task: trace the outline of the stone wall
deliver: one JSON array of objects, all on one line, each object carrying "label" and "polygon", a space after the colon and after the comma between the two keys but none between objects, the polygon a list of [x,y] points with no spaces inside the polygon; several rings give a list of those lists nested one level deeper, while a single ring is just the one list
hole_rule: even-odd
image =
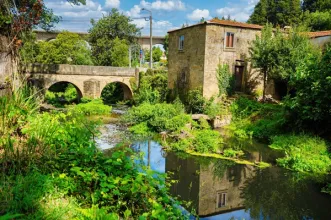
[{"label": "stone wall", "polygon": [[[197,25],[191,27],[182,29],[174,32],[170,32],[169,36],[168,73],[168,87],[176,93],[183,95],[185,95],[187,91],[192,89],[196,89],[203,86],[204,74],[205,47],[206,35],[206,25]],[[184,46],[183,50],[179,50],[179,37],[184,35]]]},{"label": "stone wall", "polygon": [[[239,209],[244,209],[244,199],[242,196],[242,190],[245,186],[245,182],[250,178],[254,176],[255,167],[247,165],[237,165],[226,170],[222,178],[215,177],[214,172],[215,166],[216,165],[212,164],[207,167],[200,169],[200,177],[199,200],[199,207],[197,211],[200,216],[211,216],[223,212],[230,212]],[[218,194],[222,193],[226,193],[226,205],[223,207],[218,207]]]},{"label": "stone wall", "polygon": [[[242,81],[242,91],[248,91],[258,89],[262,89],[262,82],[261,74],[251,68],[251,64],[247,62],[249,55],[249,49],[250,43],[255,39],[257,34],[260,34],[261,30],[226,26],[211,24],[199,24],[194,26],[189,27],[174,31],[169,33],[169,54],[168,58],[169,68],[169,74],[168,85],[171,90],[175,90],[181,95],[185,96],[185,91],[202,87],[204,97],[209,98],[213,96],[218,95],[219,91],[216,70],[219,64],[229,64],[231,73],[234,73],[236,65],[244,68],[244,73]],[[226,32],[234,32],[234,48],[225,48]],[[184,49],[179,51],[179,37],[184,34]]]},{"label": "stone wall", "polygon": [[[235,27],[230,27],[218,25],[208,24],[206,30],[206,40],[204,74],[204,80],[203,93],[205,97],[209,98],[215,95],[218,95],[219,90],[218,85],[216,70],[219,64],[229,64],[230,70],[234,75],[236,65],[244,67],[244,76],[242,82],[242,90],[249,89],[254,89],[257,85],[261,85],[262,80],[254,70],[250,67],[250,63],[246,61],[249,56],[249,50],[250,44],[256,37],[256,35],[260,34],[260,30],[251,29]],[[225,48],[226,34],[228,32],[234,33],[234,48]]]}]

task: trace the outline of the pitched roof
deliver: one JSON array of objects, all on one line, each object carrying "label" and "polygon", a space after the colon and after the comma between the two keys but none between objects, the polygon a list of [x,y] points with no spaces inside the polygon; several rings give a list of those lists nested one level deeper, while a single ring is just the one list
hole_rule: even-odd
[{"label": "pitched roof", "polygon": [[310,38],[315,38],[327,36],[331,36],[331,30],[327,30],[329,31],[323,31],[313,32],[309,32],[307,33]]},{"label": "pitched roof", "polygon": [[264,27],[259,25],[254,24],[250,24],[246,23],[233,21],[229,20],[222,20],[215,18],[206,22],[209,24],[218,24],[226,26],[239,27],[243,28],[256,29],[260,30]]},{"label": "pitched roof", "polygon": [[169,29],[168,33],[183,29],[190,28],[196,26],[207,24],[215,24],[219,25],[235,27],[244,28],[253,29],[262,30],[263,26],[258,25],[254,24],[250,24],[246,23],[233,21],[227,20],[222,20],[215,18],[214,19],[200,23],[194,24],[186,27],[170,30]]}]

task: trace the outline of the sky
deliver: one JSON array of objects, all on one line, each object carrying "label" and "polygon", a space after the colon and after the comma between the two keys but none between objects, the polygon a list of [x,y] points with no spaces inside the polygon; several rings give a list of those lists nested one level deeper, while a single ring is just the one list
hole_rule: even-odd
[{"label": "sky", "polygon": [[246,22],[253,10],[258,0],[234,0],[230,1],[218,0],[87,0],[87,4],[78,6],[70,4],[64,0],[44,0],[48,8],[52,9],[54,13],[62,18],[60,22],[56,26],[55,30],[68,30],[74,32],[86,32],[91,28],[90,19],[92,18],[98,20],[113,8],[117,8],[124,14],[131,17],[136,25],[141,29],[142,35],[149,35],[149,22],[143,18],[150,15],[140,9],[144,8],[151,10],[153,14],[153,36],[164,36],[168,30],[179,28],[184,24],[196,24],[202,17],[206,20],[210,19],[214,17],[230,16],[237,21]]}]

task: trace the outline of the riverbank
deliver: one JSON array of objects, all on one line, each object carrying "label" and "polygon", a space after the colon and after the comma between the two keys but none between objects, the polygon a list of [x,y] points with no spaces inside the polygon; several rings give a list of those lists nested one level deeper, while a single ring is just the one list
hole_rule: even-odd
[{"label": "riverbank", "polygon": [[0,97],[1,132],[0,143],[1,143],[0,160],[2,171],[0,185],[0,215],[5,215],[7,219],[46,219],[50,218],[61,219],[74,218],[85,219],[108,218],[112,219],[125,218],[151,218],[160,217],[166,219],[171,217],[184,218],[175,201],[169,199],[167,192],[167,187],[158,187],[165,184],[163,178],[156,178],[157,174],[147,169],[143,172],[139,171],[134,162],[133,155],[129,149],[113,153],[110,157],[103,154],[96,146],[94,138],[98,133],[97,124],[87,119],[86,115],[92,115],[107,107],[102,107],[95,103],[91,105],[78,105],[69,109],[65,112],[38,113],[38,101],[27,91],[16,93],[9,97]]}]

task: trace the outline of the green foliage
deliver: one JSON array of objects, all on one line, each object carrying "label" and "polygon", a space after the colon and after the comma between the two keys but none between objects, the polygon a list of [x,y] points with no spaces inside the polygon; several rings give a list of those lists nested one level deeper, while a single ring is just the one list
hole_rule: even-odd
[{"label": "green foliage", "polygon": [[136,44],[136,40],[140,33],[140,29],[137,28],[136,25],[131,23],[132,20],[128,17],[121,13],[116,9],[112,9],[111,12],[96,22],[93,20],[91,21],[92,27],[89,31],[89,42],[92,48],[92,53],[95,65],[108,66],[128,66],[128,45]]},{"label": "green foliage", "polygon": [[36,63],[37,61],[37,57],[40,52],[40,47],[36,39],[36,34],[32,32],[28,32],[28,33],[23,34],[22,38],[24,43],[22,47],[20,48],[19,53],[21,60],[21,61],[23,64]]},{"label": "green foliage", "polygon": [[250,57],[252,64],[253,67],[261,69],[260,70],[260,72],[263,76],[263,100],[265,99],[266,81],[266,80],[270,73],[271,73],[275,71],[276,64],[275,66],[276,59],[275,46],[273,35],[272,27],[270,24],[266,24],[262,30],[261,36],[257,35],[255,41],[254,39],[251,46],[249,49]]},{"label": "green foliage", "polygon": [[219,64],[217,70],[216,69],[217,75],[218,84],[219,90],[219,96],[226,95],[232,95],[234,88],[235,79],[233,75],[230,71],[228,63],[223,65]]},{"label": "green foliage", "polygon": [[45,98],[46,103],[54,105],[56,107],[63,107],[64,104],[72,104],[73,102],[77,102],[79,97],[76,88],[71,84],[66,84],[68,85],[64,85],[64,92],[62,92],[63,88],[60,88],[60,90],[52,86],[49,90],[46,91]]},{"label": "green foliage", "polygon": [[311,55],[308,60],[307,58],[305,63],[300,63],[294,76],[290,80],[289,84],[295,88],[295,95],[286,99],[285,106],[289,112],[292,122],[296,123],[297,127],[312,129],[316,131],[326,130],[331,120],[330,109],[330,100],[331,86],[330,64],[331,58],[331,48],[327,48],[321,59],[318,55]]},{"label": "green foliage", "polygon": [[102,91],[101,96],[101,97],[104,103],[107,104],[115,104],[120,101],[123,101],[124,99],[124,92],[122,86],[118,83],[111,83],[107,85],[106,86]]},{"label": "green foliage", "polygon": [[96,148],[93,138],[96,133],[96,124],[88,121],[83,113],[94,114],[96,110],[90,110],[89,104],[100,110],[101,100],[95,101],[69,109],[67,113],[38,113],[35,108],[36,103],[24,90],[19,93],[14,93],[11,97],[0,97],[1,109],[1,126],[0,141],[3,151],[0,152],[0,163],[2,167],[2,173],[0,183],[0,214],[11,213],[25,214],[24,219],[78,219],[111,218],[115,217],[136,219],[140,218],[153,219],[157,218],[166,219],[174,218],[179,219],[184,218],[176,203],[167,196],[168,189],[164,182],[164,176],[160,176],[147,168],[142,167],[138,169],[135,165],[130,150],[115,151],[109,158]]},{"label": "green foliage", "polygon": [[286,153],[286,157],[277,159],[277,163],[281,166],[298,171],[302,172],[325,173],[329,173],[331,166],[331,160],[328,151],[328,147],[325,141],[317,137],[306,135],[282,135],[280,136],[275,136],[272,140],[271,148],[282,150]]},{"label": "green foliage", "polygon": [[286,122],[285,112],[283,107],[279,105],[268,104],[264,104],[242,97],[240,97],[231,105],[230,110],[233,117],[232,122],[229,128],[234,131],[235,135],[240,138],[247,138],[254,137],[267,140],[271,137],[278,134],[284,132],[284,126]]},{"label": "green foliage", "polygon": [[117,37],[112,41],[111,49],[110,52],[111,56],[110,58],[111,66],[120,67],[125,67],[129,66],[129,46],[126,41],[127,40],[122,40]]},{"label": "green foliage", "polygon": [[139,106],[131,108],[124,116],[124,121],[131,124],[136,125],[143,123],[146,125],[142,125],[138,126],[139,130],[147,131],[146,127],[148,127],[150,131],[155,132],[160,132],[169,130],[170,131],[176,131],[182,128],[189,121],[188,117],[184,117],[179,121],[175,121],[180,118],[178,116],[184,113],[183,105],[177,104],[167,104],[161,103],[153,105],[148,103],[144,103]]},{"label": "green foliage", "polygon": [[193,114],[203,113],[205,108],[206,100],[203,96],[201,89],[198,89],[194,90],[190,90],[188,94],[187,99],[185,103],[186,111]]},{"label": "green foliage", "polygon": [[100,99],[95,99],[87,103],[83,103],[73,106],[69,107],[75,112],[78,112],[88,116],[97,115],[103,115],[110,114],[111,112],[112,107],[110,106],[104,105],[102,100]]},{"label": "green foliage", "polygon": [[[34,59],[34,57],[28,57],[23,61],[26,63],[35,63],[35,62],[47,64],[60,64],[83,65],[91,65],[93,64],[90,50],[86,42],[77,34],[65,31],[57,35],[56,40],[48,41],[41,41],[36,47],[37,51],[31,51],[37,55]],[[32,48],[30,43],[28,43],[25,49],[25,46],[21,49],[27,53],[29,53]]]},{"label": "green foliage", "polygon": [[[326,11],[322,11],[324,12],[318,11],[311,13],[305,13],[304,21],[307,26],[311,28],[312,31],[319,31],[330,30],[331,28],[331,10]],[[329,8],[331,9],[331,7]]]},{"label": "green foliage", "polygon": [[313,12],[319,11],[321,12],[326,11],[331,9],[331,1],[329,0],[304,0],[302,6],[303,6],[303,10]]},{"label": "green foliage", "polygon": [[197,130],[194,134],[195,138],[193,140],[192,144],[194,148],[194,151],[201,153],[213,153],[220,149],[220,145],[222,140],[219,132],[217,131],[205,129],[203,130]]},{"label": "green foliage", "polygon": [[302,13],[300,0],[282,0],[278,1],[272,0],[261,0],[256,5],[253,12],[248,21],[250,23],[263,25],[267,23],[271,23],[274,27],[278,25],[282,27],[289,25],[295,26],[301,22],[300,18]]},{"label": "green foliage", "polygon": [[168,77],[166,72],[160,71],[154,71],[149,69],[146,73],[140,73],[140,81],[139,88],[135,88],[134,91],[134,100],[136,104],[140,104],[146,102],[154,104],[157,103],[166,101],[168,93]]},{"label": "green foliage", "polygon": [[[153,62],[159,62],[163,54],[163,51],[158,47],[154,46],[152,49],[152,54]],[[150,60],[150,50],[146,50],[144,51],[145,57],[145,59],[148,63]]]}]

